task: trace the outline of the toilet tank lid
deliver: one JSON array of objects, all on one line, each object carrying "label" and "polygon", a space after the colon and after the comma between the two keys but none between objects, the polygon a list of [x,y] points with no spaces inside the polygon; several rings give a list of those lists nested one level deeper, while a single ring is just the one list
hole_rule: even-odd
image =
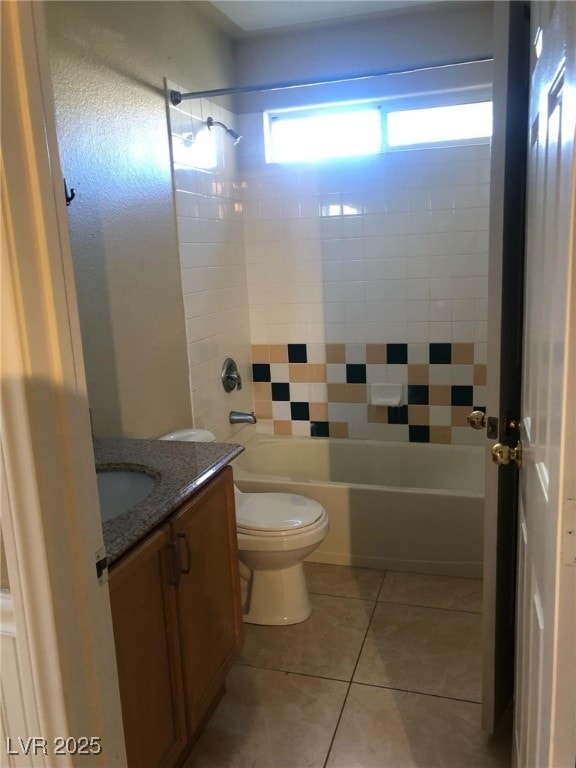
[{"label": "toilet tank lid", "polygon": [[182,429],[171,432],[159,438],[161,440],[183,441],[200,442],[211,442],[216,440],[216,436],[210,431],[203,429],[188,428],[186,429]]}]

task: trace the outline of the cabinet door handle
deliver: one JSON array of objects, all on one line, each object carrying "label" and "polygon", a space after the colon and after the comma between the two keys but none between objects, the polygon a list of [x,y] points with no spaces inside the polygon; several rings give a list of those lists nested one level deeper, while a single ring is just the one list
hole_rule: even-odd
[{"label": "cabinet door handle", "polygon": [[177,586],[180,578],[181,568],[180,555],[176,541],[171,541],[166,545],[171,554],[170,561],[170,570],[169,583],[173,586]]},{"label": "cabinet door handle", "polygon": [[180,539],[184,541],[186,552],[186,566],[184,567],[182,566],[179,557],[180,567],[180,573],[185,574],[190,574],[191,570],[191,560],[192,560],[190,543],[188,537],[187,533],[178,533],[177,536]]}]

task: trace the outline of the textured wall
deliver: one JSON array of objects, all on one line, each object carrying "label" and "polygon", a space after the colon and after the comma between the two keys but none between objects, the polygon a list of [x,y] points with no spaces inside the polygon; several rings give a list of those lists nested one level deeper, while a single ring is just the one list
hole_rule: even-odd
[{"label": "textured wall", "polygon": [[191,422],[185,327],[179,268],[163,77],[189,82],[193,71],[198,87],[222,87],[231,81],[232,63],[229,41],[181,2],[49,2],[46,8],[61,160],[67,181],[77,192],[69,214],[90,403],[95,434],[152,437]]}]

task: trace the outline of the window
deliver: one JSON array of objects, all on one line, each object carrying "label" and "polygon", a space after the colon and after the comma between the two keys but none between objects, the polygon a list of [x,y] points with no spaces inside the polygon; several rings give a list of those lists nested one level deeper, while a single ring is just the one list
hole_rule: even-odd
[{"label": "window", "polygon": [[377,153],[382,150],[382,124],[380,110],[375,107],[359,109],[316,109],[312,111],[295,111],[283,113],[267,114],[268,126],[266,148],[266,162],[271,163],[302,162],[333,158],[351,157]]},{"label": "window", "polygon": [[357,157],[398,149],[431,145],[460,143],[472,140],[487,139],[492,135],[492,101],[431,107],[423,109],[395,110],[389,104],[345,105],[289,110],[264,113],[266,163],[312,162],[332,158]]},{"label": "window", "polygon": [[459,141],[492,136],[492,102],[481,102],[412,110],[389,112],[387,116],[387,144],[392,147]]}]

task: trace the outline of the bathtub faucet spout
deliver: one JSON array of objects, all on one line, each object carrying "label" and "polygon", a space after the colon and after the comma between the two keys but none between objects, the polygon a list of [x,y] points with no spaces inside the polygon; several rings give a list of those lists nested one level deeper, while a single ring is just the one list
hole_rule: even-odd
[{"label": "bathtub faucet spout", "polygon": [[238,424],[242,423],[255,424],[257,421],[254,411],[250,413],[246,412],[234,411],[234,410],[229,413],[229,422],[232,424]]}]

